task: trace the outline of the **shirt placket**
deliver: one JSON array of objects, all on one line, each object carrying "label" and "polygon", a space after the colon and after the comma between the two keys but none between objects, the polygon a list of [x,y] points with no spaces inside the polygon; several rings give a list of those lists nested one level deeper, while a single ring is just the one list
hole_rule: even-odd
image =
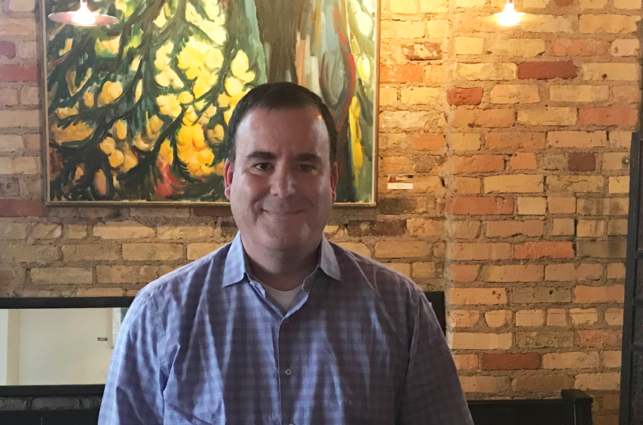
[{"label": "shirt placket", "polygon": [[297,315],[294,314],[303,308],[308,299],[311,287],[318,278],[320,274],[316,273],[304,281],[304,293],[302,297],[297,299],[291,308],[285,315],[281,323],[279,331],[279,349],[277,362],[279,369],[279,382],[280,392],[282,425],[299,425],[294,421],[297,396],[296,392],[302,387],[304,377],[301,365],[297,363],[297,356],[294,355],[297,349],[297,332],[296,328],[299,324],[295,322]]}]

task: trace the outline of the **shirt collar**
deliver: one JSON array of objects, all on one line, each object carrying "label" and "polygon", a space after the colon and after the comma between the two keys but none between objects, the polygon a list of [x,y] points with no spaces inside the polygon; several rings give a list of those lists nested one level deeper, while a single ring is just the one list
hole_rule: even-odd
[{"label": "shirt collar", "polygon": [[[229,249],[224,266],[224,272],[222,284],[225,287],[242,281],[247,275],[248,279],[252,276],[245,251],[244,251],[240,232],[238,232]],[[326,238],[322,235],[320,259],[317,268],[321,269],[325,274],[337,281],[340,281],[341,275],[336,255],[331,245]]]}]

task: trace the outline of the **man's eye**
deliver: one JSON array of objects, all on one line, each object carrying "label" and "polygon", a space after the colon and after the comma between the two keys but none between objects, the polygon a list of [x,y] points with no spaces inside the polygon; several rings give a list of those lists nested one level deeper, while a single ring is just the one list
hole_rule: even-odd
[{"label": "man's eye", "polygon": [[261,163],[253,165],[253,168],[260,171],[265,171],[269,169],[270,165],[269,163]]},{"label": "man's eye", "polygon": [[311,172],[316,169],[315,168],[315,167],[311,165],[307,164],[301,164],[299,167],[302,172],[307,172],[305,173]]}]

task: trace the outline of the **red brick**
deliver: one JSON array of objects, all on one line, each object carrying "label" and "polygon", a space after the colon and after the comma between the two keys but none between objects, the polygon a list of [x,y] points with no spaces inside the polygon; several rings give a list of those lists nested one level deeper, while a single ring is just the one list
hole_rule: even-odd
[{"label": "red brick", "polygon": [[445,209],[447,213],[457,215],[509,215],[513,214],[514,207],[513,202],[513,198],[491,197],[455,197],[447,200]]},{"label": "red brick", "polygon": [[545,133],[541,133],[495,132],[490,132],[485,135],[485,144],[488,149],[499,150],[509,150],[513,151],[520,150],[537,150],[544,149],[546,145],[546,140]]},{"label": "red brick", "polygon": [[396,83],[419,82],[423,81],[424,68],[420,65],[399,65],[395,66],[380,66],[380,83]]},{"label": "red brick", "polygon": [[444,135],[436,134],[418,133],[410,136],[410,142],[415,149],[423,151],[436,151],[440,150],[444,147],[445,143],[445,139]]},{"label": "red brick", "polygon": [[505,166],[504,157],[499,155],[476,155],[472,156],[456,156],[452,157],[450,162],[452,171],[456,174],[469,173],[479,173],[503,171]]},{"label": "red brick", "polygon": [[0,65],[0,82],[38,82],[38,73],[36,65]]},{"label": "red brick", "polygon": [[414,61],[433,60],[442,59],[442,53],[440,43],[430,42],[417,42],[419,43],[414,43],[402,45],[402,51],[408,60]]},{"label": "red brick", "polygon": [[595,154],[591,153],[579,152],[570,153],[568,157],[568,169],[571,171],[594,171],[596,166]]},{"label": "red brick", "polygon": [[555,4],[559,7],[565,7],[572,6],[574,2],[574,0],[555,0]]},{"label": "red brick", "polygon": [[5,217],[43,217],[47,215],[47,212],[43,202],[40,200],[30,200],[8,199],[0,199],[0,216]]},{"label": "red brick", "polygon": [[608,126],[612,125],[619,126],[636,126],[638,118],[638,113],[636,109],[622,108],[584,108],[579,110],[579,121],[581,125],[601,125]]},{"label": "red brick", "polygon": [[572,242],[528,242],[515,246],[515,259],[529,259],[552,258],[574,258],[575,254]]},{"label": "red brick", "polygon": [[479,105],[481,102],[483,94],[483,88],[456,88],[447,91],[447,100],[449,104],[457,106],[462,105]]},{"label": "red brick", "polygon": [[556,78],[567,79],[571,79],[576,77],[578,73],[576,66],[571,62],[525,62],[518,65],[518,79],[551,79]]},{"label": "red brick", "polygon": [[16,55],[16,50],[15,43],[7,41],[0,41],[0,55],[6,57],[10,59],[14,58]]},{"label": "red brick", "polygon": [[590,39],[582,40],[574,40],[569,39],[565,40],[553,40],[551,46],[551,54],[554,56],[601,56],[606,54],[610,46],[608,41]]},{"label": "red brick", "polygon": [[536,353],[484,353],[482,359],[482,370],[534,370],[540,368],[541,362],[540,354]]},{"label": "red brick", "polygon": [[452,265],[450,269],[451,271],[451,279],[456,282],[471,282],[476,280],[478,276],[480,266],[476,265]]},{"label": "red brick", "polygon": [[620,331],[602,330],[582,330],[578,331],[581,347],[603,347],[607,346],[620,347],[622,340]]},{"label": "red brick", "polygon": [[534,153],[515,153],[510,159],[511,170],[534,170],[538,169],[536,157]]}]

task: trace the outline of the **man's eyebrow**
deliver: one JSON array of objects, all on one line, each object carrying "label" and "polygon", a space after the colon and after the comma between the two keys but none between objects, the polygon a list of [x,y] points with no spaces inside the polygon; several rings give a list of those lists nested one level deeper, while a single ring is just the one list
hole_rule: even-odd
[{"label": "man's eyebrow", "polygon": [[312,153],[301,153],[303,154],[298,154],[295,158],[296,161],[301,162],[311,162],[317,164],[323,163],[319,155]]},{"label": "man's eyebrow", "polygon": [[265,151],[254,151],[247,155],[246,159],[249,160],[261,160],[268,161],[276,159],[276,155],[273,153]]}]

